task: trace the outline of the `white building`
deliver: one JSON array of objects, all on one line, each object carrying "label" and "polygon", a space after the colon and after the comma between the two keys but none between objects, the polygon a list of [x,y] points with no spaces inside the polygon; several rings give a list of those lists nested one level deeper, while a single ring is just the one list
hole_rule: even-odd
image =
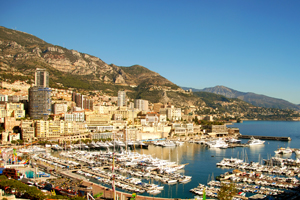
[{"label": "white building", "polygon": [[119,91],[118,94],[118,104],[116,104],[120,107],[122,107],[127,105],[126,98],[126,92],[124,91]]},{"label": "white building", "polygon": [[134,104],[134,108],[138,109],[142,111],[147,111],[149,110],[148,105],[148,101],[146,100],[139,99],[135,99]]}]

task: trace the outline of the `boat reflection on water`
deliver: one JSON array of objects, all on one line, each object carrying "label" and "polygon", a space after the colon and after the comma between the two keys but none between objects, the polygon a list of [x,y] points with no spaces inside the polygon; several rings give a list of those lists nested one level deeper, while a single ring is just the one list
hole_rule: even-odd
[{"label": "boat reflection on water", "polygon": [[249,150],[251,153],[252,155],[252,153],[255,154],[263,153],[264,149],[265,149],[265,145],[251,145],[250,147],[249,145]]}]

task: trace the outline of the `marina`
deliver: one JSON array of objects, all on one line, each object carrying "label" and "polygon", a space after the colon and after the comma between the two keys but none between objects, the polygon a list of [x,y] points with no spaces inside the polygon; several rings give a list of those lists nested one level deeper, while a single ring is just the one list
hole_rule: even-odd
[{"label": "marina", "polygon": [[[249,197],[255,194],[286,197],[289,193],[285,191],[296,191],[299,187],[299,165],[300,161],[295,150],[297,149],[299,140],[296,136],[292,141],[265,141],[264,143],[255,145],[249,145],[249,140],[240,138],[240,142],[232,143],[226,142],[228,148],[213,147],[217,143],[223,143],[220,138],[212,140],[199,137],[193,137],[193,139],[187,138],[175,138],[171,141],[165,142],[177,144],[179,140],[181,144],[174,145],[166,147],[152,143],[147,143],[149,148],[135,148],[129,147],[127,151],[121,144],[114,153],[113,148],[100,148],[87,144],[88,148],[84,148],[81,144],[79,148],[66,148],[66,146],[56,146],[59,150],[49,148],[46,153],[40,149],[32,158],[32,162],[46,173],[55,171],[58,174],[80,180],[89,181],[97,185],[111,188],[113,179],[118,191],[128,193],[136,193],[140,196],[144,196],[164,198],[181,198],[183,199],[192,198],[196,195],[201,196],[201,192],[205,188],[208,198],[215,198],[220,184],[218,181],[234,181],[239,191],[246,194],[240,198]],[[292,148],[294,152],[290,154],[275,154],[279,146]],[[205,142],[213,141],[211,147]],[[112,168],[113,161],[115,163],[114,172]],[[243,125],[248,125],[245,121]],[[234,144],[234,148],[229,147]]]}]

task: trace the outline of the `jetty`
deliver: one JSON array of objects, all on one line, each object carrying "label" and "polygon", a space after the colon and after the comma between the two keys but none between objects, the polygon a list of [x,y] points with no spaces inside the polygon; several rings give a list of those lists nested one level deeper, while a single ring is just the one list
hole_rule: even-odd
[{"label": "jetty", "polygon": [[269,136],[265,136],[249,135],[239,135],[238,138],[241,139],[248,139],[252,138],[252,137],[256,139],[267,140],[271,140],[286,141],[291,141],[291,138],[289,137],[285,137]]}]

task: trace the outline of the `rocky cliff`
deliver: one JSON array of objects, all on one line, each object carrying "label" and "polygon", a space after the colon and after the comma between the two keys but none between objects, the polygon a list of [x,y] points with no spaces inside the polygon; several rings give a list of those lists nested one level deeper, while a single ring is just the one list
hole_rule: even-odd
[{"label": "rocky cliff", "polygon": [[[89,80],[98,81],[108,84],[115,84],[125,86],[136,86],[146,81],[150,84],[164,86],[162,85],[177,86],[158,74],[141,66],[124,67],[120,67],[112,64],[110,65],[101,60],[100,58],[73,50],[68,49],[50,44],[32,35],[26,33],[5,28],[6,27],[0,27],[0,65],[2,73],[5,72],[19,72],[25,75],[32,75],[35,68],[39,67],[52,68],[63,74],[82,76],[89,77]],[[56,77],[50,72],[50,75],[55,81]]]}]

